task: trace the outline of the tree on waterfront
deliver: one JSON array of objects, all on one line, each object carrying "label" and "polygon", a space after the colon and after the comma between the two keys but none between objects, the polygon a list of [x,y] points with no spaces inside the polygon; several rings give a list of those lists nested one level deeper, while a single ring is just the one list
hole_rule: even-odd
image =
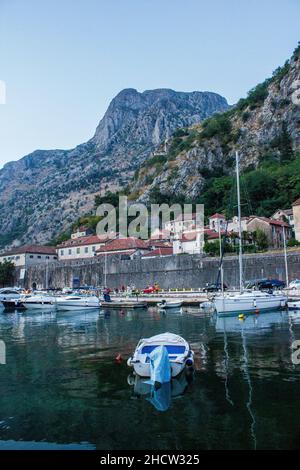
[{"label": "tree on waterfront", "polygon": [[0,262],[0,285],[3,287],[12,283],[15,267],[15,265],[10,261],[5,260],[4,262]]},{"label": "tree on waterfront", "polygon": [[259,251],[264,251],[268,249],[269,243],[268,238],[266,234],[263,230],[258,229],[253,233],[256,246]]}]

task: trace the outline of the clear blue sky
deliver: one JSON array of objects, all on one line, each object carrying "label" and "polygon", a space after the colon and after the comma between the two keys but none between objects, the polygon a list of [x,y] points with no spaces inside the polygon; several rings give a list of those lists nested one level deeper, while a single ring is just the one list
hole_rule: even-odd
[{"label": "clear blue sky", "polygon": [[0,80],[6,80],[7,103],[0,106],[0,168],[5,161],[15,160],[36,149],[70,148],[89,139],[112,98],[123,88],[132,87],[140,90],[165,87],[183,91],[208,90],[220,93],[233,103],[255,85],[264,79],[290,56],[300,38],[300,0],[74,0],[0,0]]}]

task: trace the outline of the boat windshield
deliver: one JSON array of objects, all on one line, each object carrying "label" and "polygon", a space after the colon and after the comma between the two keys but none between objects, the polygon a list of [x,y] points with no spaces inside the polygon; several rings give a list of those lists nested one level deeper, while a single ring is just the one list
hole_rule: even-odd
[{"label": "boat windshield", "polygon": [[[166,348],[168,352],[168,354],[182,354],[184,353],[186,349],[185,346],[177,345],[164,345]],[[141,351],[142,354],[149,354],[156,348],[162,345],[147,345],[143,347]]]}]

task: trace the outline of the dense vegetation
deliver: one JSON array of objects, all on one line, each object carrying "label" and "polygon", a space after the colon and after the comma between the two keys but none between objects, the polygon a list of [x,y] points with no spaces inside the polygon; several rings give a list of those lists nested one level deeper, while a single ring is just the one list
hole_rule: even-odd
[{"label": "dense vegetation", "polygon": [[[284,159],[281,163],[278,156],[267,155],[261,161],[257,169],[250,168],[241,175],[241,198],[243,215],[271,216],[278,208],[287,208],[291,206],[292,202],[298,198],[300,194],[300,153],[294,155],[287,147]],[[188,196],[180,194],[162,194],[159,187],[153,187],[150,192],[150,203],[165,203],[169,204],[178,203],[201,203],[205,205],[205,213],[209,215],[215,212],[220,212],[225,213],[227,217],[231,217],[236,211],[235,207],[236,203],[236,181],[235,176],[223,175],[218,174],[214,176],[208,173],[204,188],[200,197],[195,200],[190,200]]]},{"label": "dense vegetation", "polygon": [[5,262],[0,262],[0,286],[3,287],[12,284],[15,267],[14,263],[10,261],[3,261]]},{"label": "dense vegetation", "polygon": [[[263,160],[258,168],[249,171],[241,175],[241,188],[242,208],[245,216],[255,214],[261,216],[270,216],[279,208],[286,208],[290,207],[293,201],[299,197],[300,191],[300,154],[297,154],[289,160],[279,165],[276,158]],[[224,212],[229,218],[233,214],[236,197],[235,188],[236,183],[234,176],[222,176],[207,179],[205,185],[202,195],[197,202],[204,203],[206,213],[210,214],[214,212]]]}]

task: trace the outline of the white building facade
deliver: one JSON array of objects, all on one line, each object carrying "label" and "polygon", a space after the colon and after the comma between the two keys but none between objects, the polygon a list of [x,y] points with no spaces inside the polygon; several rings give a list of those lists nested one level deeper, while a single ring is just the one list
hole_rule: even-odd
[{"label": "white building facade", "polygon": [[90,258],[96,255],[96,251],[107,243],[113,239],[106,236],[102,236],[93,235],[89,236],[71,238],[71,240],[64,242],[57,246],[57,252],[59,260],[70,260],[75,259]]},{"label": "white building facade", "polygon": [[173,254],[181,254],[185,253],[190,254],[199,254],[203,252],[204,242],[204,234],[203,230],[193,230],[188,232],[184,232],[181,236],[173,240]]},{"label": "white building facade", "polygon": [[33,245],[29,246],[19,247],[14,249],[9,252],[4,253],[0,254],[0,262],[6,261],[10,261],[14,263],[16,267],[22,267],[26,268],[32,265],[41,264],[46,264],[50,262],[56,261],[58,258],[56,251],[54,247],[38,246]]}]

